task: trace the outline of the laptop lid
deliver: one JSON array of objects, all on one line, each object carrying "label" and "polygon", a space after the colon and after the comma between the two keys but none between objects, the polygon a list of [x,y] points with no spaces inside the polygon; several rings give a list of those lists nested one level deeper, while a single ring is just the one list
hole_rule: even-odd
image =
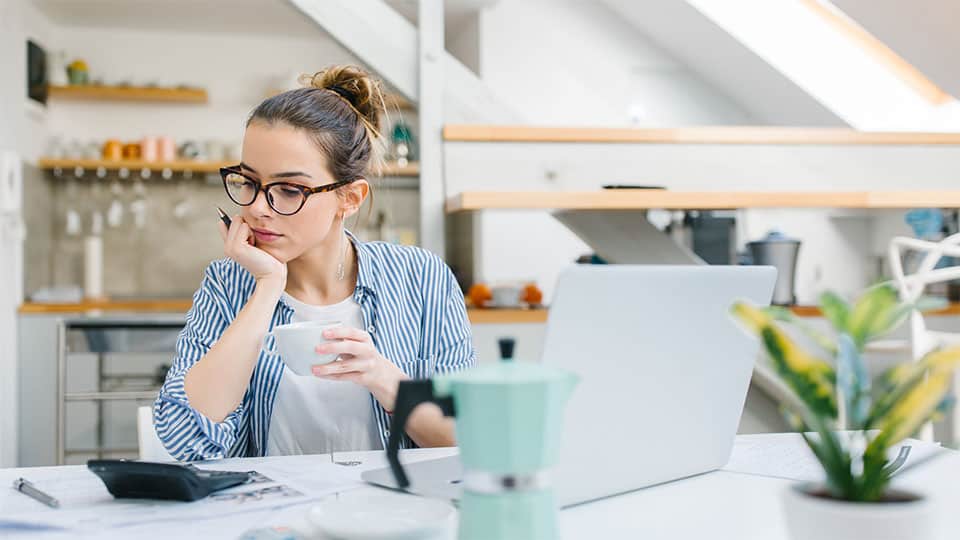
[{"label": "laptop lid", "polygon": [[[587,265],[569,267],[561,273],[550,311],[542,361],[578,374],[581,380],[565,410],[563,448],[554,476],[559,504],[568,506],[710,471],[723,466],[729,460],[759,344],[737,327],[728,310],[737,299],[764,306],[770,302],[777,271],[771,267]],[[406,465],[413,493],[457,499],[462,468],[457,457]],[[363,480],[386,487],[396,487],[389,469],[364,472]]]}]

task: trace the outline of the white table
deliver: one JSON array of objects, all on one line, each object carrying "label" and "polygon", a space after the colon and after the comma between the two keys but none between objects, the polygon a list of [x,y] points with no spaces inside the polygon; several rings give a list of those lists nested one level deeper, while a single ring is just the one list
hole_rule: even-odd
[{"label": "white table", "polygon": [[[560,517],[563,540],[583,539],[703,539],[772,540],[787,539],[780,504],[781,493],[791,484],[791,480],[722,470],[562,510]],[[263,511],[184,524],[170,524],[129,527],[98,534],[98,538],[168,539],[173,535],[214,538],[236,538],[247,529],[269,525],[286,525],[301,529],[307,529],[306,512],[310,505],[300,505],[273,512]],[[906,471],[896,479],[895,485],[928,495],[941,510],[938,514],[944,540],[960,537],[960,453],[951,452],[921,467]],[[791,434],[740,436],[731,461],[731,467],[746,450],[742,443],[749,443],[754,453],[765,448],[801,448],[803,443],[798,436]],[[69,474],[82,469],[77,466],[41,469],[0,469],[0,485],[8,486],[18,476],[30,477],[50,470]],[[382,452],[336,454],[336,460],[358,459],[364,462],[360,469],[381,467],[386,463]],[[450,455],[455,449],[433,449],[406,452],[405,461],[415,461]],[[271,458],[278,460],[301,460],[305,466],[312,462],[329,463],[331,457],[325,456]],[[344,497],[361,497],[378,492],[375,487],[359,487],[344,493]],[[37,539],[77,537],[72,535],[31,533],[19,537]],[[227,463],[245,463],[245,460],[227,460]],[[0,518],[6,517],[0,507]]]}]

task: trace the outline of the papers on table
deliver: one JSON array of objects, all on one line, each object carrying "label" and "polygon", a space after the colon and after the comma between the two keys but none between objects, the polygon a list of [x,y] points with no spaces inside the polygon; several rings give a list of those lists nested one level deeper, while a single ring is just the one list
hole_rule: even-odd
[{"label": "papers on table", "polygon": [[[825,478],[823,469],[799,434],[784,434],[779,436],[762,435],[737,437],[730,461],[722,470],[732,472],[807,482],[822,482]],[[919,462],[928,458],[942,450],[941,445],[911,439],[892,449],[889,459],[893,460],[897,457],[901,446],[910,446],[910,452],[900,470],[904,470]]]},{"label": "papers on table", "polygon": [[[158,522],[216,519],[233,514],[281,508],[315,501],[327,496],[363,486],[358,468],[334,464],[328,456],[298,456],[292,457],[234,460],[201,464],[197,467],[218,470],[254,470],[264,477],[260,481],[224,490],[196,502],[159,501],[113,498],[98,477],[83,467],[44,468],[32,470],[0,471],[0,494],[0,534],[38,528],[63,529],[79,533],[91,533],[99,530]],[[58,509],[49,508],[10,488],[16,474],[25,476],[41,490],[59,499],[62,506]]]}]

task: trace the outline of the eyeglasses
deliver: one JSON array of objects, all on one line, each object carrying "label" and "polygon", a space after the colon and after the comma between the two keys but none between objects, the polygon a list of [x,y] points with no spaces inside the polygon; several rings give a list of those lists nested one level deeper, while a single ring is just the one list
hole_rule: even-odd
[{"label": "eyeglasses", "polygon": [[293,183],[280,182],[265,184],[244,174],[238,166],[221,168],[220,172],[226,192],[231,200],[239,206],[248,206],[254,203],[259,193],[263,190],[269,207],[279,214],[287,216],[297,213],[304,205],[308,197],[313,194],[333,191],[353,181],[342,181],[313,188]]}]

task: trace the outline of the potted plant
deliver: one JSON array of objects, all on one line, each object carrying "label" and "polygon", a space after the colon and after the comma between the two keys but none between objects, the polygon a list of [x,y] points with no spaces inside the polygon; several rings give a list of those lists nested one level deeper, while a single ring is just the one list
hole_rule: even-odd
[{"label": "potted plant", "polygon": [[960,347],[937,350],[918,361],[899,365],[870,380],[862,355],[867,344],[899,326],[917,306],[899,302],[895,289],[886,284],[870,288],[852,305],[830,292],[821,297],[821,310],[835,331],[835,337],[822,334],[801,322],[788,310],[781,308],[759,309],[743,302],[734,305],[731,312],[748,329],[759,336],[775,373],[790,391],[783,408],[788,421],[798,430],[823,468],[826,480],[823,484],[795,485],[784,494],[787,528],[793,540],[927,538],[933,535],[929,501],[919,494],[891,489],[891,479],[898,465],[890,451],[953,404],[947,396],[954,369],[960,361]]}]

